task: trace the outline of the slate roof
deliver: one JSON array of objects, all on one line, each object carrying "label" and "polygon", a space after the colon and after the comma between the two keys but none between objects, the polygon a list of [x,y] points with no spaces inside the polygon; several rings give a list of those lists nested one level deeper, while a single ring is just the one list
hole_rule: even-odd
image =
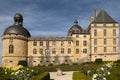
[{"label": "slate roof", "polygon": [[98,15],[94,20],[92,23],[117,23],[105,10],[101,10],[101,11]]}]

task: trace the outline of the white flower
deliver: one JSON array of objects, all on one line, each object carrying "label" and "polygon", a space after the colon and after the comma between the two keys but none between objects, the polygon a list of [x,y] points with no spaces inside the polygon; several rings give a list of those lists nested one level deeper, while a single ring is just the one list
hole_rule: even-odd
[{"label": "white flower", "polygon": [[104,78],[103,76],[103,80],[106,80],[105,76]]},{"label": "white flower", "polygon": [[35,71],[33,70],[32,68],[31,72]]},{"label": "white flower", "polygon": [[94,73],[93,78],[95,78],[99,75],[97,74],[95,74]]},{"label": "white flower", "polygon": [[110,75],[110,72],[108,72],[108,75]]},{"label": "white flower", "polygon": [[104,70],[103,66],[102,68],[101,66],[101,70]]}]

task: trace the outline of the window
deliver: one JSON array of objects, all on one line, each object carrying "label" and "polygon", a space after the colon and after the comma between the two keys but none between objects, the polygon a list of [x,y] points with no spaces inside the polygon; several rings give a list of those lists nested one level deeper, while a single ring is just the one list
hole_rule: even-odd
[{"label": "window", "polygon": [[52,44],[54,46],[56,46],[56,41],[53,41]]},{"label": "window", "polygon": [[97,50],[97,47],[94,47],[94,51],[96,54]]},{"label": "window", "polygon": [[116,39],[113,39],[113,44],[116,44]]},{"label": "window", "polygon": [[87,53],[87,49],[83,49],[83,53]]},{"label": "window", "polygon": [[105,38],[104,40],[104,45],[106,45],[107,44],[107,40]]},{"label": "window", "polygon": [[13,45],[9,45],[9,53],[14,53],[14,46]]},{"label": "window", "polygon": [[46,41],[46,46],[49,46],[49,41]]},{"label": "window", "polygon": [[37,54],[37,50],[35,49],[33,49],[33,54]]},{"label": "window", "polygon": [[33,46],[37,46],[37,41],[34,41],[33,44]]},{"label": "window", "polygon": [[40,46],[43,46],[43,41],[40,41]]},{"label": "window", "polygon": [[43,54],[43,50],[44,49],[40,48],[40,54]]},{"label": "window", "polygon": [[94,45],[97,45],[97,39],[94,39]]},{"label": "window", "polygon": [[68,48],[68,54],[71,54],[71,48]]},{"label": "window", "polygon": [[64,48],[61,48],[61,53],[64,54]]},{"label": "window", "polygon": [[94,36],[97,36],[97,30],[95,28],[94,32]]},{"label": "window", "polygon": [[79,46],[79,41],[76,41],[76,46]]},{"label": "window", "polygon": [[87,41],[83,41],[83,46],[87,46]]},{"label": "window", "polygon": [[76,54],[79,54],[79,49],[76,49]]},{"label": "window", "polygon": [[104,36],[106,36],[106,29],[104,29],[103,32]]},{"label": "window", "polygon": [[61,41],[61,46],[65,45],[64,44],[64,41]]},{"label": "window", "polygon": [[105,46],[104,48],[104,52],[107,52],[107,48]]},{"label": "window", "polygon": [[116,36],[116,29],[113,29],[113,36]]},{"label": "window", "polygon": [[56,54],[56,49],[54,47],[52,50],[53,55],[54,54]]},{"label": "window", "polygon": [[116,47],[113,47],[113,52],[116,52]]}]

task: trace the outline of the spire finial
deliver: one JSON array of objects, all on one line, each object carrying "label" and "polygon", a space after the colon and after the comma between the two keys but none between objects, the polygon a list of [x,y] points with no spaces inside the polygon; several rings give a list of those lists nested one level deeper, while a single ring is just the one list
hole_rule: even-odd
[{"label": "spire finial", "polygon": [[77,18],[74,22],[75,25],[79,25],[78,24]]},{"label": "spire finial", "polygon": [[23,23],[23,17],[20,13],[16,13],[14,17],[14,23],[15,21],[14,25],[22,25]]}]

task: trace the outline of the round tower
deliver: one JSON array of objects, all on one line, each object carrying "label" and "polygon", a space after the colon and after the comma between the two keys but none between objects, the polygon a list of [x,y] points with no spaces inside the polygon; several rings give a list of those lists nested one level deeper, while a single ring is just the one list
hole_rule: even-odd
[{"label": "round tower", "polygon": [[27,46],[28,38],[31,36],[28,30],[23,27],[23,18],[21,14],[17,13],[16,15],[15,13],[14,19],[14,23],[13,25],[8,27],[9,28],[6,28],[2,36],[2,65],[5,66],[17,66],[18,62],[21,61],[27,61]]}]

